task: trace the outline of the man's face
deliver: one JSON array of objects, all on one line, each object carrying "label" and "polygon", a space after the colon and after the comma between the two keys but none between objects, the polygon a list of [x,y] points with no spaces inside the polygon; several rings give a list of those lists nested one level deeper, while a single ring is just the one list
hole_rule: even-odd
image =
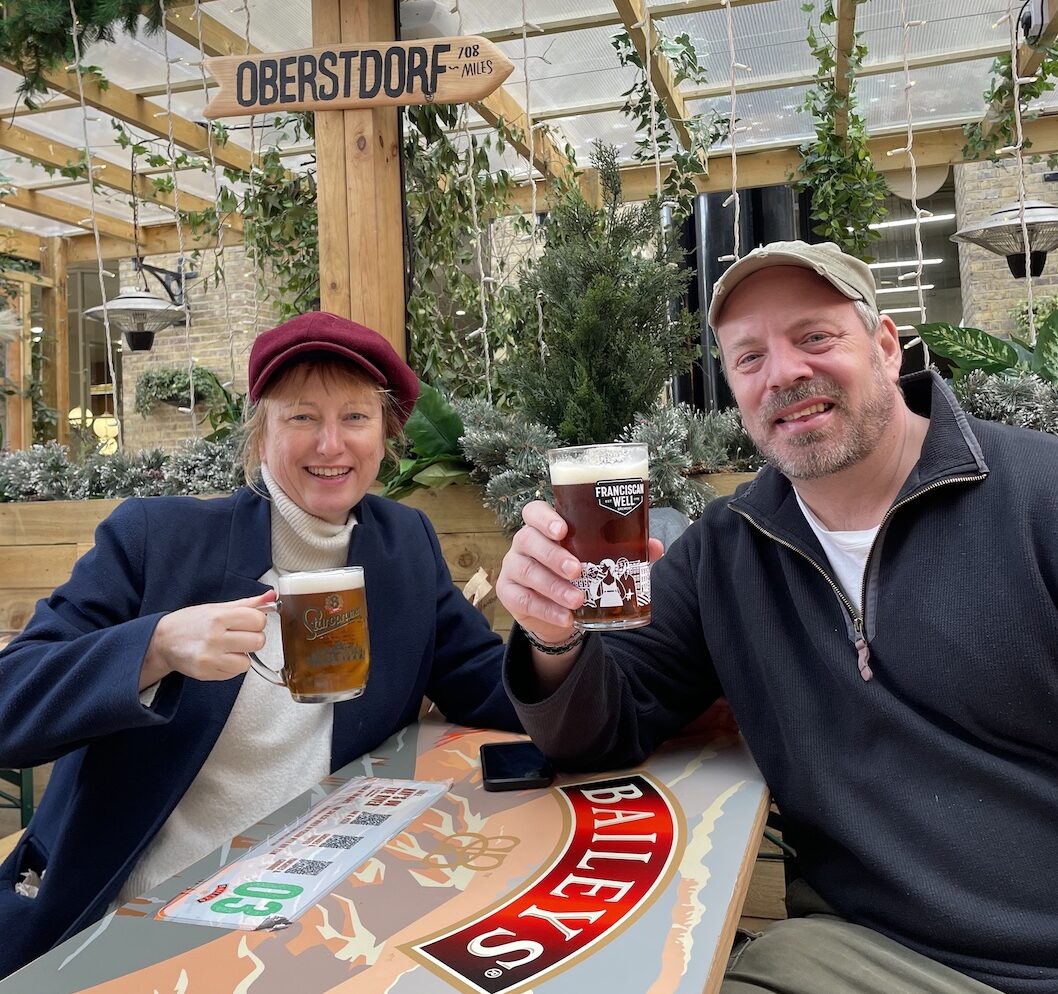
[{"label": "man's face", "polygon": [[901,354],[897,333],[891,321],[885,318],[874,336],[868,334],[851,301],[811,270],[793,266],[770,267],[744,279],[732,293],[721,313],[716,331],[728,380],[749,434],[770,463],[793,480],[819,479],[856,464],[875,450],[893,418]]}]

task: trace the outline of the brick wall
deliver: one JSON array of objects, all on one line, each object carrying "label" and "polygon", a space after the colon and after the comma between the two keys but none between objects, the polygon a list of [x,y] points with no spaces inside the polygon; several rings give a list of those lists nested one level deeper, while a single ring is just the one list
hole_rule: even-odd
[{"label": "brick wall", "polygon": [[[207,250],[194,266],[200,277],[190,283],[188,293],[191,316],[190,327],[171,327],[158,333],[150,352],[132,352],[126,348],[122,352],[123,387],[122,407],[125,447],[129,451],[158,446],[168,449],[196,434],[191,416],[163,403],[145,418],[134,411],[136,381],[144,371],[161,367],[186,367],[191,355],[197,364],[212,370],[225,383],[232,379],[232,367],[234,363],[234,388],[243,393],[246,389],[246,372],[249,350],[256,334],[277,324],[277,309],[267,290],[267,280],[258,278],[253,264],[242,247],[228,247],[222,252],[221,267],[225,276],[224,285],[214,285],[216,265],[213,252]],[[122,287],[138,283],[130,260],[123,260],[120,271]],[[145,260],[152,265],[175,271],[177,256],[153,256]],[[210,429],[204,408],[198,407],[195,418],[198,434],[208,434]],[[165,295],[153,276],[147,276],[150,292]],[[258,300],[255,330],[255,294]]]},{"label": "brick wall", "polygon": [[[1027,281],[1011,276],[1005,258],[972,244],[958,244],[963,307],[963,323],[996,334],[1009,335],[1015,328],[1012,310],[1027,300]],[[965,164],[955,169],[956,210],[958,227],[984,219],[994,211],[1018,200],[1018,179],[1015,164],[1009,160],[997,165],[987,162]],[[1026,199],[1058,204],[1058,184],[1043,181],[1046,166],[1043,162],[1033,165],[1026,162]],[[1042,275],[1032,281],[1034,301],[1058,293],[1058,251],[1049,255]]]}]

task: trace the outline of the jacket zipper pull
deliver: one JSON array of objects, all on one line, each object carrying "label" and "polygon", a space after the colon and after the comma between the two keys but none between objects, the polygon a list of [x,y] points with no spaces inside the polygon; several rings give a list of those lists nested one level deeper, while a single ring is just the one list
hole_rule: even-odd
[{"label": "jacket zipper pull", "polygon": [[854,643],[858,657],[857,662],[859,673],[865,682],[873,678],[873,672],[869,664],[870,650],[864,635],[862,618],[858,617],[853,620],[856,639]]}]

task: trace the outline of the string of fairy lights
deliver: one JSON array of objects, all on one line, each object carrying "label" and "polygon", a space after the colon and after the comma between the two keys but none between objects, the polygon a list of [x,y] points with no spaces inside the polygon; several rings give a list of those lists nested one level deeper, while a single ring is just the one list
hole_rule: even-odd
[{"label": "string of fairy lights", "polygon": [[[906,142],[904,146],[887,152],[887,156],[906,155],[909,163],[910,185],[910,200],[914,222],[915,256],[915,270],[897,277],[898,281],[914,278],[920,324],[926,322],[926,310],[922,280],[924,257],[921,232],[923,219],[934,216],[931,212],[920,207],[918,201],[918,170],[914,147],[913,112],[913,94],[915,83],[910,74],[910,39],[912,30],[925,25],[925,21],[908,19],[906,0],[900,0],[900,17],[902,24],[902,54],[904,77],[904,94],[906,117]],[[926,342],[917,335],[904,345],[905,350],[921,343],[924,366],[929,367],[930,355]]]},{"label": "string of fairy lights", "polygon": [[[165,66],[166,100],[166,113],[168,145],[167,149],[173,188],[173,202],[178,251],[178,259],[183,260],[185,245],[180,203],[180,186],[176,159],[177,155],[174,137],[172,94],[171,61],[169,51],[169,32],[162,30],[162,47]],[[180,284],[181,294],[181,305],[184,312],[184,339],[187,358],[187,368],[189,387],[189,402],[187,410],[193,436],[197,438],[199,434],[195,413],[196,393],[194,372],[195,364],[191,340],[191,314],[182,271]],[[165,16],[165,0],[157,0],[163,24]]]},{"label": "string of fairy lights", "polygon": [[87,164],[90,214],[96,256],[100,297],[103,302],[102,316],[106,343],[106,367],[115,408],[114,415],[117,425],[117,446],[119,450],[124,447],[124,435],[122,420],[117,413],[117,380],[113,338],[106,305],[107,299],[103,276],[108,275],[104,266],[99,227],[95,203],[95,179],[88,125],[88,114],[84,91],[82,68],[82,56],[79,33],[79,23],[74,0],[70,0],[71,21],[71,34],[75,56],[75,74],[77,78],[81,116],[84,160]]}]

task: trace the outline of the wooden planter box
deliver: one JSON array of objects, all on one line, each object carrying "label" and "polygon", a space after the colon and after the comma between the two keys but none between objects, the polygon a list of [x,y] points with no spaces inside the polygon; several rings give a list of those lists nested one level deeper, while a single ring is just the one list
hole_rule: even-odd
[{"label": "wooden planter box", "polygon": [[[19,631],[32,614],[35,603],[68,578],[76,560],[93,545],[95,527],[120,503],[118,499],[27,503],[0,503],[0,631]],[[482,566],[494,582],[510,542],[493,513],[482,506],[482,489],[475,485],[457,485],[438,490],[419,490],[403,502],[424,511],[437,531],[443,554],[456,583],[461,586]],[[731,493],[739,483],[752,478],[752,474],[714,474],[702,477],[722,494]],[[513,624],[510,615],[497,603],[493,628],[505,637]]]}]

